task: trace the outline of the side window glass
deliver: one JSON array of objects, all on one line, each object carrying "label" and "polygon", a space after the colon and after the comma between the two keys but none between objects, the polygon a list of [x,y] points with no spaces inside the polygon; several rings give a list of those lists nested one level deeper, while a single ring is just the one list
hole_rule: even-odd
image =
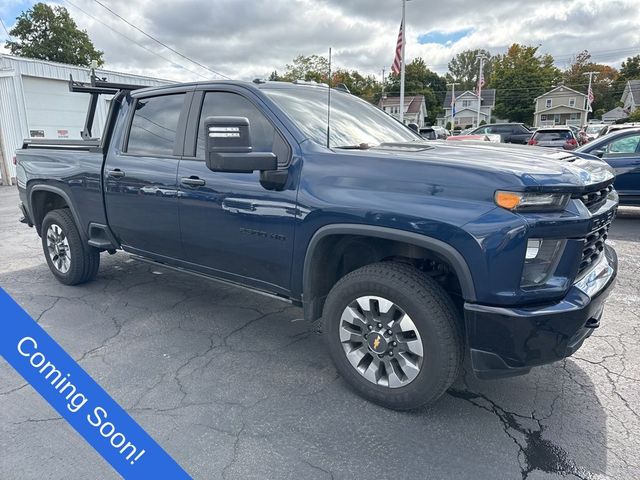
[{"label": "side window glass", "polygon": [[[268,119],[250,101],[238,94],[226,92],[207,92],[204,98],[199,124],[196,154],[197,159],[204,159],[205,140],[204,135],[204,120],[211,116],[235,116],[248,118],[253,151],[258,152],[273,152],[279,154],[274,149],[274,143],[281,142],[280,137]],[[278,164],[286,163],[287,159],[279,156]]]},{"label": "side window glass", "polygon": [[634,136],[629,136],[610,142],[607,147],[607,153],[616,154],[620,154],[635,153],[639,147],[640,139],[640,135],[632,135]]},{"label": "side window glass", "polygon": [[146,155],[173,156],[178,123],[184,100],[185,93],[139,99],[137,101],[129,135],[127,147],[127,153]]}]

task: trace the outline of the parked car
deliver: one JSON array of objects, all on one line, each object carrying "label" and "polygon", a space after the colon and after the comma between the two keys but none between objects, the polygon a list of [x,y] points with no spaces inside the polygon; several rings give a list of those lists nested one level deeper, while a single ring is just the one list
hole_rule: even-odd
[{"label": "parked car", "polygon": [[569,127],[549,127],[547,128],[540,128],[536,131],[528,142],[529,145],[534,145],[540,147],[545,147],[562,148],[566,150],[572,150],[578,147],[578,140],[573,130]]},{"label": "parked car", "polygon": [[630,123],[617,124],[613,124],[607,125],[600,130],[599,136],[604,136],[614,131],[637,127],[640,127],[640,122],[628,122]]},{"label": "parked car", "polygon": [[590,124],[585,128],[585,132],[590,141],[595,139],[599,136],[601,131],[609,125],[603,124]]},{"label": "parked car", "polygon": [[475,135],[464,135],[452,136],[447,138],[448,141],[485,141],[497,143],[500,143],[500,136],[496,134],[479,134]]},{"label": "parked car", "polygon": [[[248,83],[232,81],[194,83],[146,89],[93,79],[92,85],[70,86],[86,93],[114,94],[102,140],[27,140],[15,156],[23,222],[37,229],[51,274],[63,284],[76,285],[97,277],[101,252],[125,252],[145,262],[242,287],[300,307],[308,321],[319,321],[335,367],[355,390],[368,399],[391,408],[408,409],[436,401],[457,379],[465,353],[477,377],[492,378],[526,373],[535,366],[560,360],[574,353],[598,325],[617,272],[617,254],[605,241],[617,208],[612,169],[602,161],[485,142],[429,142],[371,104],[338,89],[331,96],[331,129],[327,125],[327,86],[273,82]],[[90,109],[82,138],[91,139],[92,113]]]},{"label": "parked car", "polygon": [[439,126],[431,126],[427,127],[423,127],[419,129],[419,132],[422,137],[429,140],[441,139],[445,139],[450,136],[450,132],[443,127]]},{"label": "parked car", "polygon": [[580,146],[586,144],[589,140],[589,139],[584,130],[584,129],[574,125],[567,125],[573,132],[578,142],[578,146]]},{"label": "parked car", "polygon": [[499,123],[484,125],[471,130],[468,134],[472,135],[479,134],[496,134],[500,135],[502,143],[512,143],[526,145],[533,133],[522,123]]},{"label": "parked car", "polygon": [[616,175],[614,186],[619,195],[621,205],[640,205],[640,127],[635,127],[615,131],[588,144],[577,149],[576,152],[597,156],[614,168]]}]

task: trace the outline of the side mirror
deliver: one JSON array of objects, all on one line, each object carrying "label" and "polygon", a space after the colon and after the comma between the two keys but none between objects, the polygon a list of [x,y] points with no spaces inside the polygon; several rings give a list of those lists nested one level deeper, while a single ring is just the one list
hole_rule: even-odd
[{"label": "side mirror", "polygon": [[605,153],[606,152],[602,149],[596,149],[590,152],[591,154],[596,156],[600,158],[602,158]]},{"label": "side mirror", "polygon": [[407,126],[416,133],[419,133],[419,128],[417,124],[413,123],[409,123]]},{"label": "side mirror", "polygon": [[250,134],[249,121],[246,117],[211,116],[204,120],[204,132],[206,140],[205,157],[207,167],[213,171],[240,173],[251,173],[256,170],[265,171],[277,169],[277,156],[271,152],[253,152]]}]

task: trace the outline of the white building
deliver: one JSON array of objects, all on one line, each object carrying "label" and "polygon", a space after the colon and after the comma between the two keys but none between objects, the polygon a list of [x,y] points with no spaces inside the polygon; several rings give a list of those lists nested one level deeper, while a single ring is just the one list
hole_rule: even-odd
[{"label": "white building", "polygon": [[[471,126],[476,127],[478,122],[478,94],[468,90],[456,93],[456,101],[455,103],[456,113],[454,118],[452,118],[452,107],[451,109],[452,91],[446,93],[443,106],[444,110],[444,116],[437,120],[443,126],[450,122],[452,128],[455,126],[466,128]],[[481,91],[480,116],[480,122],[491,123],[492,113],[494,106],[495,108],[496,89],[485,89]]]},{"label": "white building", "polygon": [[[50,138],[80,139],[80,133],[83,128],[89,102],[89,94],[70,92],[68,86],[70,75],[77,81],[90,82],[90,69],[52,62],[11,56],[0,54],[0,178],[3,184],[10,184],[16,173],[13,159],[15,150],[21,148],[24,139],[41,137]],[[95,74],[101,78],[106,77],[108,81],[138,85],[159,86],[172,83],[165,80],[97,69]],[[98,101],[92,135],[99,138],[108,112],[110,97],[102,94]]]},{"label": "white building", "polygon": [[626,83],[621,100],[623,104],[623,108],[626,113],[629,114],[633,112],[638,108],[640,108],[640,79],[636,80],[630,80]]},{"label": "white building", "polygon": [[603,123],[613,123],[618,120],[628,117],[628,113],[621,107],[618,106],[611,110],[603,114],[601,118]]},{"label": "white building", "polygon": [[[420,128],[425,127],[425,119],[427,116],[427,110],[424,96],[420,95],[414,96],[405,96],[404,101],[404,112],[403,119],[405,124],[414,123]],[[398,119],[400,118],[400,97],[396,96],[390,97],[384,96],[380,101],[378,105],[381,109],[390,115]]]}]

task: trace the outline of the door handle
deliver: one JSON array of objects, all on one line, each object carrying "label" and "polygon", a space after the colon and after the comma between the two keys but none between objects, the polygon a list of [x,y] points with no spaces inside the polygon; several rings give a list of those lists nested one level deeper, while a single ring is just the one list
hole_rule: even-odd
[{"label": "door handle", "polygon": [[108,171],[107,174],[110,177],[117,178],[121,178],[125,176],[125,172],[121,170],[118,168],[116,168],[116,169]]},{"label": "door handle", "polygon": [[192,186],[203,186],[206,184],[205,180],[199,178],[199,177],[195,176],[191,176],[189,177],[185,177],[181,178],[181,182],[183,185]]}]

